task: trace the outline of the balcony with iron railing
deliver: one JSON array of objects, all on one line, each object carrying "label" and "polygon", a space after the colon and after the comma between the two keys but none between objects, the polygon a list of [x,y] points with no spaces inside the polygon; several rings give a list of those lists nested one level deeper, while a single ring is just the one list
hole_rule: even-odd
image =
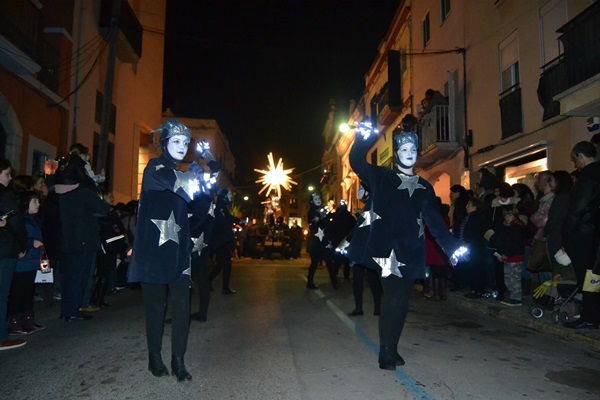
[{"label": "balcony with iron railing", "polygon": [[28,1],[0,0],[0,44],[2,44],[2,48],[0,52],[0,63],[4,65],[13,72],[19,74],[33,74],[39,71],[39,62],[43,50],[42,15],[39,9],[32,2]]},{"label": "balcony with iron railing", "polygon": [[600,65],[600,2],[596,2],[576,16],[558,30],[561,35],[558,39],[563,43],[564,51],[557,67],[563,75],[561,84],[557,88],[557,93],[552,100],[561,102],[561,114],[576,116],[593,116],[600,115]]},{"label": "balcony with iron railing", "polygon": [[456,133],[455,119],[453,114],[449,105],[436,105],[421,117],[420,123],[417,128],[417,132],[420,137],[420,152],[419,167],[424,168],[440,160],[448,157],[458,149],[459,145]]},{"label": "balcony with iron railing", "polygon": [[522,102],[521,89],[518,84],[506,90],[500,94],[500,100],[499,102],[501,118],[501,125],[502,139],[512,136],[523,131]]},{"label": "balcony with iron railing", "polygon": [[[143,28],[132,8],[127,0],[121,0],[118,22],[119,33],[117,41],[117,55],[120,60],[125,63],[135,63],[141,58],[142,52],[142,48]],[[99,27],[107,32],[110,29],[112,16],[113,0],[102,0],[101,5],[99,23]]]},{"label": "balcony with iron railing", "polygon": [[[402,111],[402,103],[398,100],[400,96],[400,87],[394,87],[390,88],[389,82],[386,82],[378,93],[373,98],[371,102],[372,116],[372,120],[376,121],[381,128],[390,126],[401,113]],[[390,93],[395,90],[398,93]]]},{"label": "balcony with iron railing", "polygon": [[538,86],[538,99],[544,110],[542,120],[545,121],[553,117],[560,115],[560,102],[555,100],[553,97],[567,89],[565,67],[562,56],[555,59],[543,66]]}]

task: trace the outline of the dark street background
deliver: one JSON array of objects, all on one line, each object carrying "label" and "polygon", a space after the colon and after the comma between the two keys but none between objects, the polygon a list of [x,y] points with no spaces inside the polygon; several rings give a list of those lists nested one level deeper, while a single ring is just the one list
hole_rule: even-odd
[{"label": "dark street background", "polygon": [[[308,260],[234,260],[232,287],[238,291],[236,295],[224,296],[219,291],[213,292],[207,323],[191,322],[186,364],[194,380],[180,384],[172,377],[154,378],[148,370],[141,292],[128,289],[107,299],[113,305],[95,313],[93,321],[66,323],[58,319],[59,308],[36,303],[36,320],[48,328],[27,337],[27,346],[0,353],[0,399],[281,399],[326,400],[341,399],[598,399],[600,395],[600,357],[598,336],[564,337],[524,326],[502,314],[520,312],[504,308],[487,299],[473,307],[461,296],[453,292],[447,302],[434,302],[414,293],[399,350],[407,364],[394,372],[379,370],[377,362],[378,340],[376,321],[368,288],[365,292],[365,315],[351,319],[345,315],[354,308],[351,283],[347,281],[335,292],[327,282],[324,267],[318,269],[316,280],[321,289],[314,291],[304,289]],[[170,360],[170,328],[167,324],[162,354],[165,360]],[[197,299],[194,295],[193,310],[197,309]]]}]

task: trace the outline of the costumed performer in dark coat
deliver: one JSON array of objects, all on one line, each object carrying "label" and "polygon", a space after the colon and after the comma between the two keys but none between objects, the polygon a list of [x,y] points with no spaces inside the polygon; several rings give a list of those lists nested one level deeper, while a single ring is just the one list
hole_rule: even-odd
[{"label": "costumed performer in dark coat", "polygon": [[146,321],[146,333],[149,356],[149,369],[154,376],[164,376],[170,374],[162,360],[161,354],[166,306],[167,288],[172,302],[172,338],[171,342],[172,356],[171,362],[172,372],[179,382],[192,379],[184,364],[184,355],[186,351],[189,327],[190,293],[190,258],[192,247],[188,218],[188,204],[200,190],[200,183],[202,176],[189,171],[185,172],[177,170],[177,163],[181,162],[187,153],[191,132],[188,127],[176,120],[167,120],[154,131],[154,140],[159,134],[160,142],[155,144],[163,150],[161,156],[150,160],[144,171],[137,224],[136,237],[128,275],[129,282],[141,282]]},{"label": "costumed performer in dark coat", "polygon": [[231,263],[232,254],[235,244],[235,235],[233,231],[233,224],[237,224],[241,221],[229,212],[228,207],[231,203],[233,198],[231,191],[227,188],[223,187],[218,192],[215,210],[215,220],[212,234],[208,243],[215,255],[215,266],[211,272],[209,277],[211,283],[218,275],[223,270],[222,289],[222,294],[226,295],[235,294],[235,290],[231,289],[230,284],[232,269],[232,261]]},{"label": "costumed performer in dark coat", "polygon": [[454,266],[460,257],[466,257],[467,250],[458,239],[454,238],[446,226],[439,209],[435,193],[431,184],[414,173],[414,166],[417,160],[418,137],[414,132],[403,132],[395,135],[393,140],[396,165],[394,169],[369,164],[366,159],[367,153],[377,139],[377,132],[369,122],[361,122],[356,129],[356,138],[350,153],[350,164],[361,180],[371,187],[372,211],[381,217],[372,221],[366,245],[365,267],[380,269],[384,294],[379,325],[380,346],[379,365],[380,369],[393,370],[399,365],[404,365],[404,361],[396,350],[403,328],[408,308],[408,303],[414,281],[425,269],[425,240],[424,229],[425,223],[445,253],[451,255]]},{"label": "costumed performer in dark coat", "polygon": [[381,303],[382,289],[380,279],[376,270],[372,268],[367,268],[363,265],[364,261],[364,257],[369,257],[366,253],[366,243],[369,236],[370,226],[373,221],[380,217],[373,212],[370,197],[370,189],[363,183],[361,183],[358,190],[358,197],[364,204],[363,211],[359,213],[359,217],[354,229],[348,239],[349,245],[347,249],[347,257],[352,262],[353,284],[353,292],[355,304],[354,310],[347,315],[352,316],[364,315],[363,308],[364,278],[366,272],[368,283],[372,293],[374,306],[373,315],[379,316],[381,312]]},{"label": "costumed performer in dark coat", "polygon": [[202,322],[207,321],[207,315],[210,298],[211,286],[208,271],[208,263],[211,249],[208,245],[212,233],[215,220],[215,207],[214,198],[217,188],[217,180],[220,168],[214,157],[210,152],[208,142],[202,140],[201,145],[204,150],[202,157],[211,171],[207,173],[202,166],[197,163],[198,169],[193,172],[201,173],[206,176],[205,183],[205,190],[190,203],[189,209],[192,215],[189,220],[190,226],[191,239],[193,243],[191,260],[192,278],[198,287],[199,297],[199,307],[198,312],[192,313],[190,319]]},{"label": "costumed performer in dark coat", "polygon": [[307,248],[311,261],[308,272],[307,283],[307,289],[316,289],[318,288],[314,283],[314,276],[319,263],[324,259],[326,251],[326,243],[324,227],[325,221],[325,217],[327,213],[326,209],[322,204],[321,195],[318,193],[312,193],[310,199],[310,207],[307,216],[308,225]]},{"label": "costumed performer in dark coat", "polygon": [[338,287],[338,282],[337,277],[340,265],[344,265],[344,279],[348,281],[350,273],[350,263],[344,252],[336,251],[337,247],[341,244],[352,231],[357,221],[348,210],[346,200],[341,200],[337,208],[329,213],[326,217],[326,221],[325,235],[329,243],[327,249],[331,249],[326,260],[331,282],[334,289]]}]

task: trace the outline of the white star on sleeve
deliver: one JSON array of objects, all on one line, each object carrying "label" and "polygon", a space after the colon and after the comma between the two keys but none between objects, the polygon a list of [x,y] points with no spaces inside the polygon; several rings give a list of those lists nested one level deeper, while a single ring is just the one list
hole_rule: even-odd
[{"label": "white star on sleeve", "polygon": [[174,242],[179,244],[178,232],[182,229],[178,224],[177,226],[173,212],[172,210],[168,220],[152,219],[151,220],[158,228],[160,230],[159,241],[158,245],[160,246],[172,239]]},{"label": "white star on sleeve", "polygon": [[420,218],[417,218],[417,222],[419,226],[419,232],[418,237],[420,237],[424,235],[424,228],[422,216],[420,214]]},{"label": "white star on sleeve", "polygon": [[359,226],[359,228],[370,225],[370,224],[376,220],[381,219],[381,217],[373,211],[371,210],[367,210],[369,211],[363,211],[361,216],[365,219],[364,220]]},{"label": "white star on sleeve", "polygon": [[413,192],[417,189],[425,189],[425,186],[421,185],[418,181],[420,176],[416,175],[411,176],[400,173],[396,175],[402,180],[401,185],[396,189],[400,190],[407,189],[409,192],[409,197],[412,197]]},{"label": "white star on sleeve", "polygon": [[403,277],[399,269],[400,266],[404,266],[407,265],[397,260],[394,250],[392,249],[389,258],[381,258],[373,257],[373,259],[382,269],[382,278],[385,278],[391,275],[395,275],[401,278]]},{"label": "white star on sleeve", "polygon": [[203,249],[208,246],[204,241],[204,233],[203,233],[197,238],[191,238],[194,244],[192,251],[192,253],[197,252],[199,256],[200,255]]},{"label": "white star on sleeve", "polygon": [[165,167],[164,166],[163,164],[162,164],[157,165],[155,167],[155,171],[157,171]]},{"label": "white star on sleeve", "polygon": [[317,236],[321,242],[323,241],[324,233],[324,232],[322,228],[318,228],[318,230],[316,234],[315,233],[316,238]]}]

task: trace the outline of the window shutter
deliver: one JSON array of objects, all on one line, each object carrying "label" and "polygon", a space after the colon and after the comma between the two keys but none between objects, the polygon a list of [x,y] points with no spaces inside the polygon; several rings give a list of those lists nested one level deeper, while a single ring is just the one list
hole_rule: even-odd
[{"label": "window shutter", "polygon": [[566,8],[566,4],[564,0],[560,0],[551,2],[543,6],[540,10],[540,36],[542,39],[542,50],[542,65],[545,65],[556,58],[560,55],[559,41],[558,38],[559,35],[556,31],[567,22]]},{"label": "window shutter", "polygon": [[516,36],[511,38],[501,45],[500,53],[501,61],[501,71],[504,71],[514,64],[518,62],[518,45]]}]

